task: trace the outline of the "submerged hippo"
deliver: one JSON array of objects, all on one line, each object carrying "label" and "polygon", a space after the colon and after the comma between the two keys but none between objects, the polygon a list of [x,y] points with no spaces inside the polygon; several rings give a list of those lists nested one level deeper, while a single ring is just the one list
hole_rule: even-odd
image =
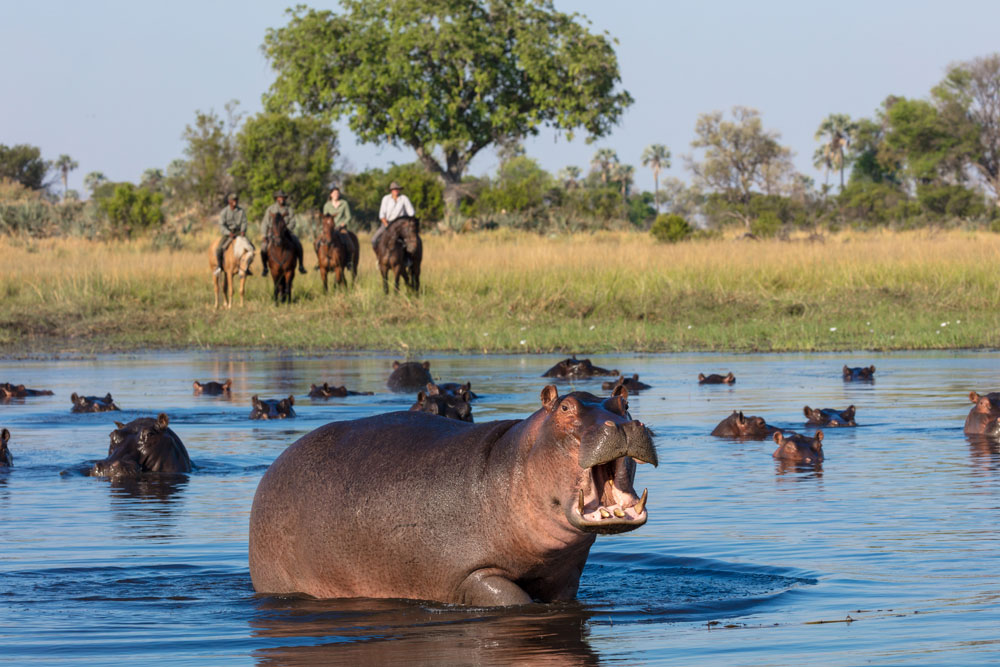
[{"label": "submerged hippo", "polygon": [[221,383],[213,381],[207,381],[203,384],[197,380],[193,382],[194,395],[215,395],[230,394],[232,383],[232,379],[227,379]]},{"label": "submerged hippo", "polygon": [[23,384],[14,385],[10,383],[0,383],[0,399],[22,398],[38,396],[46,396],[53,395],[53,391],[48,390],[27,389]]},{"label": "submerged hippo", "polygon": [[0,468],[9,467],[13,467],[13,458],[8,448],[8,442],[10,437],[10,433],[8,429],[4,428],[0,430]]},{"label": "submerged hippo", "polygon": [[789,462],[814,465],[824,461],[824,455],[822,449],[823,432],[819,429],[812,438],[795,433],[784,433],[780,431],[774,433],[773,438],[778,447],[773,454],[774,458]]},{"label": "submerged hippo", "polygon": [[425,391],[419,392],[415,403],[410,407],[410,411],[419,411],[444,417],[469,422],[473,422],[470,399],[467,392],[462,388],[456,393],[441,391],[437,385],[429,383]]},{"label": "submerged hippo", "polygon": [[842,427],[845,426],[857,426],[855,419],[855,406],[851,405],[845,410],[840,411],[833,409],[814,409],[804,405],[803,412],[807,419],[806,426]]},{"label": "submerged hippo", "polygon": [[763,418],[756,416],[746,416],[740,411],[734,411],[731,415],[721,421],[711,433],[711,435],[721,437],[747,439],[763,439],[771,436],[780,430],[775,427],[768,425]]},{"label": "submerged hippo", "polygon": [[430,361],[421,362],[403,362],[393,361],[393,370],[387,382],[388,387],[392,392],[403,393],[420,391],[429,383],[433,382],[429,369]]},{"label": "submerged hippo", "polygon": [[459,393],[464,392],[467,396],[467,400],[473,400],[479,398],[479,396],[471,390],[471,382],[466,382],[465,384],[461,384],[453,382],[448,382],[446,383],[437,383],[436,385],[439,391],[452,394],[457,396]]},{"label": "submerged hippo", "polygon": [[250,415],[250,419],[264,420],[291,418],[297,416],[293,409],[294,401],[294,396],[291,395],[284,399],[268,399],[260,400],[256,394],[251,398],[253,407]]},{"label": "submerged hippo", "polygon": [[649,430],[629,415],[625,389],[606,399],[580,391],[561,396],[551,384],[541,391],[541,408],[525,420],[505,420],[474,425],[415,412],[398,412],[359,420],[331,423],[305,435],[281,454],[264,475],[256,491],[250,519],[249,562],[254,589],[263,594],[303,593],[321,598],[356,597],[424,599],[483,607],[574,599],[585,562],[596,535],[631,531],[647,522],[646,492],[639,498],[632,487],[637,463],[658,463]]},{"label": "submerged hippo", "polygon": [[579,379],[588,378],[596,376],[617,376],[620,374],[618,370],[610,370],[599,367],[593,365],[589,359],[579,360],[574,356],[558,363],[546,371],[542,377],[546,377],[560,379]]},{"label": "submerged hippo", "polygon": [[126,424],[115,422],[117,429],[111,432],[108,458],[95,463],[89,474],[93,476],[122,477],[134,477],[144,473],[181,473],[190,472],[193,468],[187,450],[175,432],[168,427],[169,421],[167,414],[162,413],[156,418],[138,418]]},{"label": "submerged hippo", "polygon": [[736,378],[731,371],[727,375],[711,374],[707,376],[699,372],[698,380],[700,384],[733,384]]},{"label": "submerged hippo", "polygon": [[104,397],[88,396],[81,396],[74,392],[71,396],[73,406],[71,411],[75,413],[103,412],[110,411],[118,411],[119,407],[114,402],[110,393],[106,394]]},{"label": "submerged hippo", "polygon": [[612,391],[618,386],[623,386],[627,389],[629,393],[636,393],[643,390],[647,390],[653,387],[639,380],[639,374],[633,374],[631,378],[620,375],[616,381],[607,381],[602,383],[602,389]]},{"label": "submerged hippo", "polygon": [[1000,392],[992,392],[982,395],[972,390],[969,395],[970,400],[975,404],[968,414],[964,427],[964,433],[971,435],[981,435],[1000,436]]},{"label": "submerged hippo", "polygon": [[308,395],[310,398],[325,399],[336,397],[342,397],[364,395],[373,395],[373,392],[360,392],[348,390],[345,386],[332,386],[325,382],[321,385],[312,384]]},{"label": "submerged hippo", "polygon": [[875,367],[874,365],[867,367],[849,367],[844,364],[843,371],[844,380],[874,380]]}]

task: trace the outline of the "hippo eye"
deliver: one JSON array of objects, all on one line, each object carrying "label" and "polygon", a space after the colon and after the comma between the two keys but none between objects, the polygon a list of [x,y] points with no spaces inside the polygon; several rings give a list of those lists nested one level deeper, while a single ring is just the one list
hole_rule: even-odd
[{"label": "hippo eye", "polygon": [[564,404],[561,404],[560,409],[563,411],[568,411],[569,408],[567,404],[566,403],[562,403]]}]

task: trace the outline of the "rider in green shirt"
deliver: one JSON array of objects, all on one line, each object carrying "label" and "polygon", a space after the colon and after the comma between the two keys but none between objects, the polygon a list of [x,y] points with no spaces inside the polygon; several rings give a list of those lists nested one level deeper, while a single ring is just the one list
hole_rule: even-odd
[{"label": "rider in green shirt", "polygon": [[219,221],[219,227],[222,235],[216,247],[217,273],[224,271],[223,260],[225,250],[237,236],[245,236],[247,229],[247,217],[245,212],[238,204],[238,195],[232,192],[228,197],[228,205],[220,212]]}]

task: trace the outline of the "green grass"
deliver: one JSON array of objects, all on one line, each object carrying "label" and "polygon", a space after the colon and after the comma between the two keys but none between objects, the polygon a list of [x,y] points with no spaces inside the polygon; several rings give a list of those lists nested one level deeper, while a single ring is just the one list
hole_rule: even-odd
[{"label": "green grass", "polygon": [[[317,272],[295,278],[293,305],[276,307],[271,302],[271,281],[257,275],[249,278],[246,307],[214,311],[207,250],[155,251],[143,240],[117,245],[62,239],[28,242],[0,240],[0,353],[124,350],[173,347],[283,348],[298,351],[381,349],[412,353],[437,350],[474,352],[739,351],[971,348],[1000,346],[1000,236],[984,232],[850,234],[829,238],[826,243],[714,240],[665,245],[637,233],[583,234],[553,238],[501,231],[457,236],[426,235],[422,295],[383,295],[370,248],[363,237],[360,279],[354,289],[323,295]],[[207,236],[196,244],[208,248]]]}]

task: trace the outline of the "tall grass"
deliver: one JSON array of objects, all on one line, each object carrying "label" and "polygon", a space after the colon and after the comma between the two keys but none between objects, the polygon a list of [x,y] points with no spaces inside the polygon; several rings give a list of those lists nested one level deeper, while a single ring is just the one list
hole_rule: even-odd
[{"label": "tall grass", "polygon": [[271,304],[271,281],[260,277],[259,262],[248,285],[246,308],[214,312],[208,250],[157,251],[149,240],[107,244],[74,239],[0,240],[0,348],[7,351],[64,349],[92,350],[174,346],[284,347],[301,350],[366,349],[494,351],[723,350],[745,351],[978,347],[1000,346],[1000,236],[981,232],[844,233],[824,242],[708,240],[671,245],[657,244],[646,234],[606,232],[550,237],[502,230],[463,235],[426,235],[421,296],[383,294],[371,247],[363,236],[358,286],[324,296],[317,273],[296,277],[293,305],[278,308]]}]

